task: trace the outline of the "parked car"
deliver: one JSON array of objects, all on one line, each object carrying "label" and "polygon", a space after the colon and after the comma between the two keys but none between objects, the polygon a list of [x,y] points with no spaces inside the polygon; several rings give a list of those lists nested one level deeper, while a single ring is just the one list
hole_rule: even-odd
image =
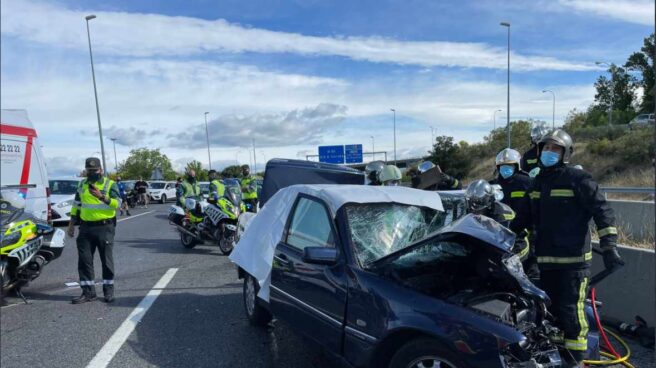
[{"label": "parked car", "polygon": [[80,182],[84,179],[80,177],[75,177],[71,178],[57,178],[49,180],[49,185],[51,193],[52,217],[52,222],[55,224],[64,224],[70,222],[70,214],[73,204],[76,192]]},{"label": "parked car", "polygon": [[0,109],[0,182],[3,188],[19,190],[20,195],[26,200],[25,211],[42,221],[51,221],[51,214],[50,192],[48,186],[48,176],[45,165],[45,160],[41,150],[36,129],[29,118],[26,110]]},{"label": "parked car", "polygon": [[[381,187],[354,185],[296,185],[279,190],[251,221],[230,257],[239,267],[239,277],[243,279],[243,299],[246,316],[252,325],[265,325],[274,317],[323,347],[326,352],[350,366],[403,368],[418,367],[480,368],[557,367],[561,365],[561,355],[551,339],[559,333],[545,309],[549,302],[546,294],[530,282],[524,273],[519,258],[511,252],[515,235],[488,217],[470,214],[450,223],[438,193],[400,187]],[[594,324],[590,322],[588,358],[599,358],[599,336]],[[585,305],[588,318],[592,321],[590,305]]]},{"label": "parked car", "polygon": [[632,129],[634,128],[643,127],[656,124],[655,123],[655,115],[653,114],[640,114],[632,119],[629,123],[629,127]]},{"label": "parked car", "polygon": [[174,181],[149,181],[149,186],[147,190],[150,197],[153,201],[158,201],[163,204],[168,200],[175,200],[176,196],[176,190]]}]

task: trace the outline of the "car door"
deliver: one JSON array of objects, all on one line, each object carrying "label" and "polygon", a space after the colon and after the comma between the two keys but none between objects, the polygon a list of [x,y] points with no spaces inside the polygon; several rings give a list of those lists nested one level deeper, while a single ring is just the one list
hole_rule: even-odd
[{"label": "car door", "polygon": [[[346,300],[346,279],[343,252],[339,244],[334,221],[325,203],[319,199],[301,194],[297,199],[290,214],[282,240],[275,249],[271,278],[270,306],[277,318],[290,324],[292,328],[319,342],[334,353],[340,353]],[[303,261],[303,250],[308,247],[333,247],[337,249],[339,259],[333,264],[314,264]]]},{"label": "car door", "polygon": [[173,183],[167,183],[165,187],[165,192],[168,200],[169,199],[175,198],[175,184]]}]

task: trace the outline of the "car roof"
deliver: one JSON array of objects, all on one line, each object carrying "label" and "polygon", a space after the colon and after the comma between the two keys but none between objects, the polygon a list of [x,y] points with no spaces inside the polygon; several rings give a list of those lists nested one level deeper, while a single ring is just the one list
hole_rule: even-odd
[{"label": "car roof", "polygon": [[444,210],[440,196],[437,192],[426,191],[400,186],[376,186],[354,185],[328,184],[302,184],[287,187],[282,189],[272,197],[272,200],[280,194],[284,197],[295,192],[309,195],[323,200],[331,210],[334,216],[343,205],[350,203],[362,204],[373,203],[393,203],[423,207],[431,208],[440,211]]}]

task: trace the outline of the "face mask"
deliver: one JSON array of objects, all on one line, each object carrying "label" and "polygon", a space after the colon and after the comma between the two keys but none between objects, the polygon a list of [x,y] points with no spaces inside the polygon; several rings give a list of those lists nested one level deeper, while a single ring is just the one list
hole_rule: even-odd
[{"label": "face mask", "polygon": [[553,166],[559,162],[560,158],[560,154],[558,153],[553,152],[549,151],[542,151],[541,153],[540,160],[543,166],[545,167],[549,167]]},{"label": "face mask", "polygon": [[101,174],[99,173],[89,173],[87,176],[88,180],[94,182],[99,181],[101,177]]},{"label": "face mask", "polygon": [[513,175],[515,170],[513,166],[509,165],[502,165],[501,167],[500,165],[499,171],[500,175],[505,179],[507,179]]}]

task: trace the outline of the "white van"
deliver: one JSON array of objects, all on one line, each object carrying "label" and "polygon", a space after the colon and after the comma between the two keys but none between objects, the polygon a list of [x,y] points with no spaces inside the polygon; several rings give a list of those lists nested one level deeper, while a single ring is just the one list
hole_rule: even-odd
[{"label": "white van", "polygon": [[40,220],[51,222],[50,192],[45,162],[38,140],[37,133],[25,110],[0,109],[0,185],[5,189],[16,188],[26,199],[26,210]]}]

